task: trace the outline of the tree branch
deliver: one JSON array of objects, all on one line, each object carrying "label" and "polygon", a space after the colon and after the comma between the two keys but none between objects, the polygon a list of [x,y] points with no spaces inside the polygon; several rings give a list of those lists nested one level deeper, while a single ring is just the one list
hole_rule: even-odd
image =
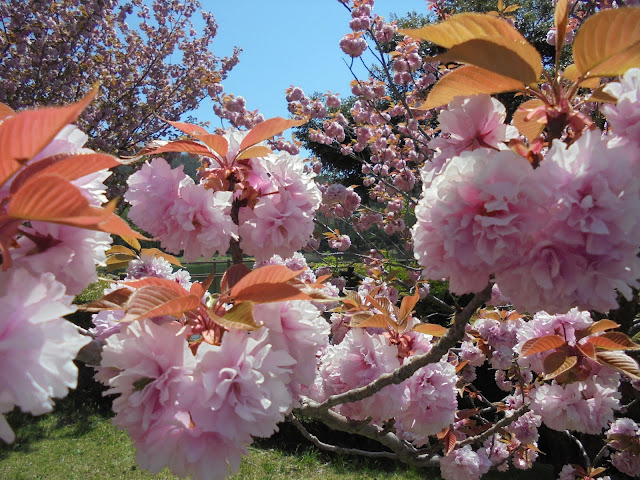
[{"label": "tree branch", "polygon": [[460,448],[468,444],[481,443],[506,426],[512,423],[529,411],[529,405],[524,405],[514,411],[512,415],[504,418],[497,422],[490,428],[481,434],[463,440],[456,443],[455,448]]},{"label": "tree branch", "polygon": [[483,291],[476,294],[465,308],[455,313],[453,324],[428,353],[414,356],[409,361],[392,372],[384,374],[371,383],[363,387],[355,388],[343,393],[331,396],[323,402],[319,403],[307,399],[299,410],[308,415],[315,415],[341,404],[355,402],[371,396],[386,386],[401,383],[410,377],[419,369],[429,364],[438,362],[445,354],[463,338],[466,325],[475,311],[490,299],[492,286],[490,282]]}]

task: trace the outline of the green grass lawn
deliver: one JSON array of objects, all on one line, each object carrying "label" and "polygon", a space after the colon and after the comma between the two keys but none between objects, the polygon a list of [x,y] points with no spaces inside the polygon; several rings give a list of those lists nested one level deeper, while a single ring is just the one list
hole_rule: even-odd
[{"label": "green grass lawn", "polygon": [[[135,462],[135,451],[127,435],[110,424],[109,418],[90,406],[77,407],[77,396],[74,401],[64,400],[54,413],[39,417],[33,417],[15,411],[8,414],[8,420],[18,435],[14,444],[0,446],[0,480],[42,480],[145,479],[176,479],[167,469],[154,476],[139,468]],[[320,452],[299,437],[293,427],[285,425],[280,433],[267,440],[261,440],[250,448],[250,455],[243,460],[239,473],[232,478],[236,480],[356,480],[389,479],[398,480],[439,479],[437,471],[417,469],[388,461],[367,459],[360,457],[344,456]],[[521,480],[540,480],[554,478],[552,472],[543,465],[530,472],[513,471],[502,474],[493,473],[484,478],[491,480],[507,480],[513,478]]]}]

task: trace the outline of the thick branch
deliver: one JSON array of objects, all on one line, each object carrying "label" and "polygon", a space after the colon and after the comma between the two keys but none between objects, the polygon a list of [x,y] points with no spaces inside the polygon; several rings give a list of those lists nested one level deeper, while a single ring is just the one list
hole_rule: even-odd
[{"label": "thick branch", "polygon": [[407,464],[418,467],[437,467],[439,459],[419,457],[418,451],[410,444],[402,440],[391,432],[387,432],[381,427],[374,425],[361,422],[354,422],[339,414],[330,410],[319,410],[313,412],[311,416],[334,430],[360,435],[377,441],[394,452],[397,459]]},{"label": "thick branch", "polygon": [[466,325],[474,312],[490,299],[492,285],[490,284],[481,292],[476,294],[466,307],[455,314],[453,324],[428,353],[414,356],[409,361],[392,372],[384,374],[371,383],[363,387],[355,388],[341,394],[331,396],[323,402],[319,403],[309,400],[304,403],[300,410],[308,415],[314,415],[341,404],[358,401],[371,396],[386,386],[401,383],[410,377],[419,369],[429,364],[438,362],[445,354],[463,338]]},{"label": "thick branch", "polygon": [[296,427],[305,438],[311,442],[317,447],[324,450],[340,454],[365,456],[375,458],[386,458],[396,460],[398,459],[397,454],[390,452],[375,452],[357,449],[340,447],[322,442],[316,436],[312,435],[298,419],[292,414],[288,418]]}]

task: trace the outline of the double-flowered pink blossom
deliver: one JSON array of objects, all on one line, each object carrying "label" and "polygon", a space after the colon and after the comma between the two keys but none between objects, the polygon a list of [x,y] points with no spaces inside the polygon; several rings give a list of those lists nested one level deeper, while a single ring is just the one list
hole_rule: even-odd
[{"label": "double-flowered pink blossom", "polygon": [[73,297],[65,294],[65,286],[56,280],[52,273],[34,274],[22,268],[13,268],[0,274],[0,439],[11,443],[15,437],[13,432],[2,415],[17,406],[23,411],[38,415],[51,411],[53,407],[53,398],[65,397],[69,388],[76,388],[78,371],[73,361],[80,349],[90,341],[90,337],[81,335],[76,327],[61,317],[74,311],[72,304]]},{"label": "double-flowered pink blossom", "polygon": [[561,431],[568,430],[591,434],[600,434],[605,427],[614,420],[614,411],[620,409],[620,394],[618,390],[620,376],[616,373],[604,372],[584,380],[562,385],[554,381],[550,384],[536,385],[531,392],[531,408],[533,412],[541,417],[545,425],[552,429]]},{"label": "double-flowered pink blossom", "polygon": [[612,131],[617,137],[617,141],[640,148],[640,68],[631,68],[621,77],[619,82],[609,82],[603,90],[617,99],[616,105],[603,105],[602,110],[611,125]]},{"label": "double-flowered pink blossom", "polygon": [[440,472],[444,480],[479,480],[481,476],[488,472],[491,467],[492,462],[487,457],[481,449],[481,456],[473,450],[469,444],[463,447],[455,450],[440,459]]}]

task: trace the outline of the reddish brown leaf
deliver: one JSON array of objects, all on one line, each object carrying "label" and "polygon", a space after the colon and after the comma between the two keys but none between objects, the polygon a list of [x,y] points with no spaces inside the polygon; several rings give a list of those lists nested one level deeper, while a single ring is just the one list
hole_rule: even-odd
[{"label": "reddish brown leaf", "polygon": [[208,132],[202,127],[194,124],[183,122],[175,122],[163,119],[167,123],[173,126],[179,130],[187,134],[192,136],[201,135],[208,135]]},{"label": "reddish brown leaf", "polygon": [[[85,226],[85,228],[102,231],[123,237],[145,240],[150,240],[150,239],[135,231],[121,218],[112,213],[104,220],[94,226]],[[69,224],[78,226],[82,226],[79,222],[76,224],[72,223],[74,219],[71,219]],[[65,223],[60,221],[56,223]]]},{"label": "reddish brown leaf", "polygon": [[256,144],[272,137],[292,127],[303,125],[308,120],[290,120],[279,117],[275,117],[264,121],[255,126],[245,137],[241,143],[240,148],[240,152]]},{"label": "reddish brown leaf", "polygon": [[461,362],[456,366],[455,372],[458,373],[469,363],[467,362],[469,361],[465,360]]},{"label": "reddish brown leaf", "polygon": [[549,380],[555,378],[573,368],[577,363],[577,356],[568,356],[563,352],[553,352],[547,356],[544,361],[544,371],[547,373],[543,380]]},{"label": "reddish brown leaf", "polygon": [[0,125],[0,185],[4,184],[22,165],[32,158],[47,146],[66,125],[72,123],[95,97],[98,91],[97,87],[80,101],[63,107],[49,107],[30,110],[24,110],[12,116],[6,118]]},{"label": "reddish brown leaf", "polygon": [[443,440],[444,442],[444,451],[445,455],[447,455],[454,450],[456,443],[457,440],[453,431],[449,430]]},{"label": "reddish brown leaf", "polygon": [[195,137],[206,144],[209,148],[215,152],[223,159],[227,156],[228,150],[229,145],[227,139],[221,135],[207,134],[202,134]]},{"label": "reddish brown leaf", "polygon": [[558,0],[556,4],[554,15],[554,25],[556,29],[556,46],[555,44],[556,51],[561,51],[564,45],[564,41],[568,22],[568,10],[569,12],[568,0]]},{"label": "reddish brown leaf", "polygon": [[126,288],[120,288],[105,295],[101,298],[88,304],[81,308],[82,310],[96,312],[103,310],[123,310],[133,292],[133,290]]},{"label": "reddish brown leaf", "polygon": [[417,325],[412,329],[415,331],[437,337],[443,336],[447,332],[447,328],[439,325],[427,323],[422,323]]},{"label": "reddish brown leaf", "polygon": [[640,345],[631,341],[628,336],[620,332],[607,332],[602,335],[591,337],[586,341],[598,349],[611,350],[636,350],[640,349]]},{"label": "reddish brown leaf", "polygon": [[245,276],[252,271],[243,263],[239,264],[236,264],[227,269],[223,275],[221,281],[220,286],[221,292],[225,292],[232,288]]},{"label": "reddish brown leaf", "polygon": [[619,351],[603,351],[601,352],[597,352],[597,356],[598,362],[624,374],[634,380],[640,380],[640,370],[636,361],[624,353]]},{"label": "reddish brown leaf", "polygon": [[294,271],[282,265],[268,265],[251,271],[242,277],[231,289],[230,295],[235,298],[245,289],[257,285],[284,284],[297,277],[303,270]]},{"label": "reddish brown leaf", "polygon": [[291,285],[284,283],[264,283],[260,284],[254,284],[238,291],[238,295],[231,295],[235,302],[250,301],[257,303],[267,303],[294,300],[312,300],[312,297],[302,292],[297,288]]},{"label": "reddish brown leaf", "polygon": [[157,286],[146,286],[136,290],[131,296],[125,310],[124,322],[159,316],[169,315],[179,317],[185,312],[197,309],[200,305],[200,297],[189,293],[185,296],[179,296],[173,289]]},{"label": "reddish brown leaf", "polygon": [[107,256],[119,254],[120,255],[126,255],[129,257],[134,257],[136,256],[136,252],[124,246],[120,245],[113,245],[110,249],[106,251]]},{"label": "reddish brown leaf", "polygon": [[577,346],[580,351],[587,357],[595,361],[597,361],[596,352],[594,345],[590,343],[586,343],[582,344],[578,344]]},{"label": "reddish brown leaf", "polygon": [[410,296],[405,296],[402,300],[399,312],[399,317],[398,319],[400,322],[411,314],[415,306],[420,299],[417,287],[414,294]]},{"label": "reddish brown leaf", "polygon": [[152,155],[169,152],[181,152],[199,155],[211,156],[212,154],[210,149],[200,143],[188,140],[177,140],[158,147],[154,146],[148,147],[140,151],[138,155]]},{"label": "reddish brown leaf", "polygon": [[61,159],[50,166],[43,170],[43,174],[54,174],[71,181],[99,171],[113,168],[122,164],[117,158],[110,155],[99,153],[91,153],[89,154],[78,154]]},{"label": "reddish brown leaf", "polygon": [[557,335],[549,335],[543,337],[533,338],[525,342],[521,350],[520,356],[524,357],[560,347],[565,344],[565,340],[561,337]]}]

